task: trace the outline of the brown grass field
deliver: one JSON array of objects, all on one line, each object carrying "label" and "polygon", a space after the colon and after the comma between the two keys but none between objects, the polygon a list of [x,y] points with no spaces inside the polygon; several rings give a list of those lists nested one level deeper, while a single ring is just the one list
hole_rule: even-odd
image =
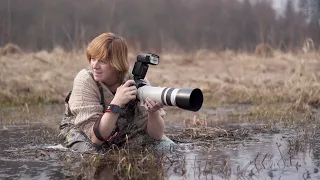
[{"label": "brown grass field", "polygon": [[[187,87],[196,87],[201,89],[204,94],[204,107],[209,107],[228,104],[248,104],[271,109],[279,110],[280,106],[282,110],[306,111],[319,107],[320,89],[319,73],[320,67],[320,53],[288,53],[274,52],[272,57],[262,57],[252,54],[228,51],[216,53],[204,50],[199,50],[198,52],[190,54],[182,53],[164,53],[160,54],[160,64],[157,66],[150,66],[148,71],[147,76],[153,86],[172,87],[178,88]],[[66,94],[72,87],[72,81],[78,71],[89,64],[85,56],[84,50],[75,52],[65,52],[60,48],[56,48],[51,52],[43,51],[30,53],[0,54],[0,82],[1,86],[0,97],[0,103],[2,107],[15,105],[45,103],[62,103]],[[131,52],[128,58],[133,66],[137,52]]]},{"label": "brown grass field", "polygon": [[[262,125],[252,123],[253,132],[273,132],[274,128],[272,124],[281,120],[286,120],[285,124],[304,128],[306,133],[310,131],[310,126],[314,124],[314,115],[318,115],[317,110],[320,106],[320,72],[320,53],[315,52],[307,53],[284,53],[275,51],[272,56],[264,57],[253,54],[228,51],[216,53],[200,49],[197,53],[166,53],[160,54],[160,64],[156,66],[150,66],[148,71],[147,76],[153,86],[171,87],[180,88],[187,87],[200,88],[204,94],[204,102],[203,106],[205,110],[215,109],[215,114],[194,114],[184,111],[168,113],[170,119],[176,119],[185,125],[180,131],[167,129],[167,135],[174,140],[194,139],[205,143],[210,142],[210,146],[204,147],[210,150],[216,146],[222,145],[223,141],[230,144],[229,138],[233,143],[236,138],[248,137],[249,130],[238,128],[229,130],[218,127],[223,123],[239,122],[243,116],[245,120],[248,116],[257,119],[268,120]],[[34,119],[38,116],[43,116],[46,111],[35,109],[35,113],[28,105],[45,104],[55,104],[62,105],[66,94],[72,87],[72,82],[77,72],[88,65],[84,51],[65,52],[59,47],[50,52],[44,51],[29,53],[21,51],[13,53],[0,54],[0,108],[16,106],[22,109],[20,113],[13,112],[7,119],[11,122],[16,117],[23,120]],[[112,169],[114,174],[129,179],[144,176],[147,171],[154,176],[165,176],[154,157],[148,152],[132,156],[124,147],[107,158],[89,155],[79,160],[67,155],[61,157],[70,167],[70,177],[81,177],[88,180],[100,166],[107,168],[100,173],[109,173]],[[45,123],[57,127],[56,123],[60,122],[57,116],[58,112],[52,112],[54,116],[46,117]],[[225,116],[222,109],[226,106],[238,107],[244,113],[230,112]],[[129,56],[130,61],[133,66],[138,52],[131,52]],[[47,133],[41,136],[45,140],[57,137]],[[250,108],[247,113],[246,109],[248,104]],[[81,168],[80,176],[77,168]],[[5,117],[5,111],[0,117]],[[222,108],[221,115],[218,107]],[[174,162],[167,157],[171,164]],[[182,167],[182,172],[186,171]],[[209,125],[205,128],[201,127]]]}]

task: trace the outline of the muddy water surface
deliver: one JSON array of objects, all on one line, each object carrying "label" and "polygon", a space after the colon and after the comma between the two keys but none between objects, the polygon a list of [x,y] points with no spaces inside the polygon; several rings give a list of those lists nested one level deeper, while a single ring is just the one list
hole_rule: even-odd
[{"label": "muddy water surface", "polygon": [[[247,107],[230,107],[228,108],[204,109],[198,114],[178,111],[168,111],[168,116],[172,121],[167,123],[167,134],[180,144],[180,148],[170,154],[166,155],[162,169],[164,179],[286,179],[290,180],[297,179],[320,179],[320,142],[317,137],[316,125],[307,131],[295,129],[283,129],[279,123],[276,128],[270,128],[258,131],[257,124],[249,123],[242,117],[237,123],[233,120],[228,121],[228,114],[235,114],[244,111]],[[56,138],[58,125],[63,111],[63,106],[46,106],[33,108],[26,106],[19,108],[8,108],[0,110],[1,125],[0,130],[0,179],[89,179],[93,177],[97,179],[119,179],[114,174],[115,167],[110,166],[100,169],[88,167],[83,155],[71,152],[59,146]],[[141,177],[156,178],[159,170],[151,168]],[[209,133],[213,131],[225,131],[225,135],[219,134],[201,137],[201,133]],[[187,129],[194,135],[183,136]],[[210,129],[198,128],[205,124]],[[200,121],[206,118],[206,123]],[[260,127],[266,127],[260,123]],[[69,159],[81,159],[75,161]]]}]

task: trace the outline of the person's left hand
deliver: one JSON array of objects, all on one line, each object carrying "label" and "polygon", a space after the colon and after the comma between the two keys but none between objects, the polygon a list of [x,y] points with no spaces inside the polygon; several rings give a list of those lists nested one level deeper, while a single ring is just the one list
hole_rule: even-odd
[{"label": "person's left hand", "polygon": [[156,102],[151,99],[147,97],[145,101],[145,107],[148,112],[151,113],[155,112],[159,110],[163,107],[163,104],[158,102]]}]

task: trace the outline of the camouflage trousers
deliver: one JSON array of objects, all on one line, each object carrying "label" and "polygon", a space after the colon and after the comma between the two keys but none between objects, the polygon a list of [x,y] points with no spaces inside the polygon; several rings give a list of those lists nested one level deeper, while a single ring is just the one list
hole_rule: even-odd
[{"label": "camouflage trousers", "polygon": [[161,140],[155,140],[150,137],[144,130],[138,133],[133,137],[127,140],[127,142],[119,144],[111,144],[103,143],[102,145],[98,145],[92,142],[82,131],[77,128],[66,128],[62,129],[59,135],[62,145],[75,151],[80,152],[97,152],[104,153],[110,149],[114,145],[120,147],[125,144],[131,148],[149,148],[153,150],[159,154],[168,153],[172,151],[173,149],[177,147],[177,144],[175,143],[165,135],[163,137]]}]

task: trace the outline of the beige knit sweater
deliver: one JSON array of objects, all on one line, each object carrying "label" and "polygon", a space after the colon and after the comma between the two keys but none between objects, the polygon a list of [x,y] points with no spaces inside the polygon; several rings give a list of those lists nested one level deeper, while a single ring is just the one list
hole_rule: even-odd
[{"label": "beige knit sweater", "polygon": [[[70,109],[72,113],[76,117],[71,120],[73,124],[80,126],[82,131],[87,135],[90,139],[91,137],[90,129],[97,119],[98,120],[103,114],[103,108],[100,102],[101,97],[98,86],[86,69],[82,69],[76,76],[74,80],[72,93],[69,100]],[[120,127],[121,133],[126,133],[129,137],[131,132],[144,131],[146,130],[147,120],[148,119],[147,112],[144,107],[139,105],[141,103],[138,103],[133,110],[127,111],[120,115],[117,121],[116,127]],[[100,83],[103,89],[104,97],[104,101],[107,106],[111,102],[114,97],[113,93],[102,83]],[[164,109],[161,109],[161,116],[165,115]]]}]

